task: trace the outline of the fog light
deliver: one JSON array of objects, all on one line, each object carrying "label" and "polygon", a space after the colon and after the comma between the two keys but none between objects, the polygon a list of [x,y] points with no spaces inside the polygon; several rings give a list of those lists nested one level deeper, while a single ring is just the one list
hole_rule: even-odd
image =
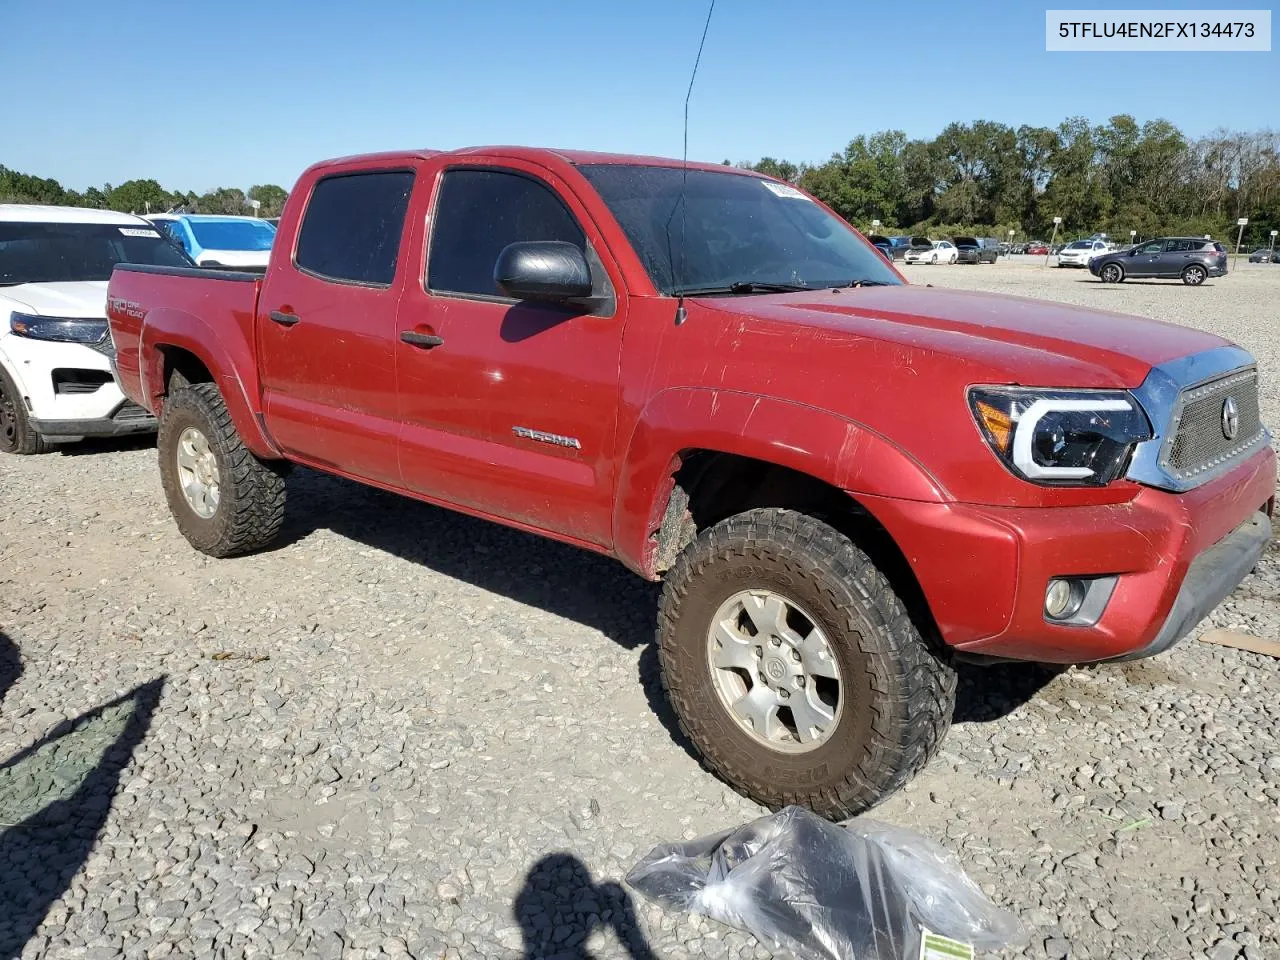
[{"label": "fog light", "polygon": [[1082,580],[1054,579],[1049,582],[1045,597],[1045,614],[1052,620],[1066,620],[1075,615],[1079,610],[1086,592]]}]

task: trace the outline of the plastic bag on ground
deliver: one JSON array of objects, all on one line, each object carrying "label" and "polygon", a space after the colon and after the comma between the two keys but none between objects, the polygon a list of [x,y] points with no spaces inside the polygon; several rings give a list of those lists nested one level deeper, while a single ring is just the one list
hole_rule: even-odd
[{"label": "plastic bag on ground", "polygon": [[768,947],[807,960],[911,960],[920,957],[923,930],[988,950],[1022,942],[1026,934],[1015,916],[991,904],[960,867],[955,857],[936,843],[912,831],[861,818],[836,825],[794,805],[733,830],[683,843],[658,845],[629,872],[626,882],[643,896],[670,908],[684,909],[749,932]]}]

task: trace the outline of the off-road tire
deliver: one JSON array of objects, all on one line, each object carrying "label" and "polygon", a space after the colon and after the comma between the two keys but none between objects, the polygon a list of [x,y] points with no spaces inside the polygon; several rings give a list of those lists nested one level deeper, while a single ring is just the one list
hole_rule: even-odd
[{"label": "off-road tire", "polygon": [[1104,265],[1099,272],[1099,277],[1102,282],[1107,283],[1120,283],[1125,279],[1124,270],[1120,265],[1112,263]]},{"label": "off-road tire", "polygon": [[[159,425],[158,446],[161,477],[168,505],[181,533],[196,550],[214,557],[229,557],[258,550],[270,544],[278,534],[284,518],[287,464],[260,460],[243,445],[223,399],[213,382],[182,386],[171,392],[165,403]],[[185,428],[194,426],[204,434],[216,456],[220,478],[220,496],[216,511],[208,520],[199,516],[188,503],[182,491],[176,461],[178,439]]]},{"label": "off-road tire", "polygon": [[49,449],[50,443],[32,429],[29,416],[20,392],[5,370],[0,367],[0,453],[31,455],[43,453]]},{"label": "off-road tire", "polygon": [[1184,284],[1191,286],[1198,286],[1204,283],[1207,278],[1207,270],[1201,266],[1194,264],[1182,270],[1181,278]]},{"label": "off-road tire", "polygon": [[[681,554],[666,577],[660,605],[657,638],[663,682],[681,728],[697,748],[705,765],[742,794],[773,809],[796,803],[834,820],[865,812],[900,788],[933,758],[952,720],[957,677],[951,666],[921,634],[885,575],[847,537],[815,518],[794,511],[770,508],[747,511],[707,528]],[[755,587],[776,591],[802,604],[825,633],[841,671],[842,713],[828,739],[810,752],[788,753],[766,747],[738,726],[717,694],[706,648],[711,619],[728,596]]]}]

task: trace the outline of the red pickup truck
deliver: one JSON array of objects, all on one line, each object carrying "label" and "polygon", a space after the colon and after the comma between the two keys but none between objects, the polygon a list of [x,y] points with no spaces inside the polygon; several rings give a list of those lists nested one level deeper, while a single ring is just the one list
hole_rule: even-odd
[{"label": "red pickup truck", "polygon": [[800,802],[832,817],[860,812],[902,784],[932,756],[952,717],[956,658],[1074,663],[1151,656],[1179,640],[1251,570],[1270,540],[1276,461],[1259,414],[1256,364],[1246,351],[1194,329],[1065,305],[909,284],[849,225],[797,188],[747,171],[656,159],[517,148],[361,155],[309,168],[288,199],[266,275],[120,265],[110,281],[108,307],[119,382],[130,398],[157,414],[163,488],[180,529],[195,548],[217,557],[263,548],[279,530],[289,465],[295,462],[612,555],[643,577],[665,580],[657,621],[663,679],[682,725],[713,771],[766,805]]}]

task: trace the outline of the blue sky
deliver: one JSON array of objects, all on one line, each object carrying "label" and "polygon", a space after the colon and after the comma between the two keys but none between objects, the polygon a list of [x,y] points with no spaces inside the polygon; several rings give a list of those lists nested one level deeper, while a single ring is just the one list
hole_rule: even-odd
[{"label": "blue sky", "polygon": [[[326,157],[382,149],[510,142],[679,156],[683,100],[706,9],[702,0],[492,0],[358,0],[223,0],[200,4],[153,0],[0,0],[0,30],[4,35],[4,96],[0,98],[0,164],[79,187],[145,176],[182,190],[276,182],[288,187],[307,164]],[[912,136],[931,136],[952,120],[1055,125],[1070,114],[1101,121],[1118,112],[1169,119],[1193,136],[1223,126],[1253,130],[1278,123],[1279,53],[1046,53],[1044,4],[999,0],[951,3],[848,0],[718,0],[690,111],[690,157],[703,160],[753,160],[766,155],[819,162],[859,133],[899,127]],[[1110,8],[1195,8],[1197,3],[1127,1]]]}]

